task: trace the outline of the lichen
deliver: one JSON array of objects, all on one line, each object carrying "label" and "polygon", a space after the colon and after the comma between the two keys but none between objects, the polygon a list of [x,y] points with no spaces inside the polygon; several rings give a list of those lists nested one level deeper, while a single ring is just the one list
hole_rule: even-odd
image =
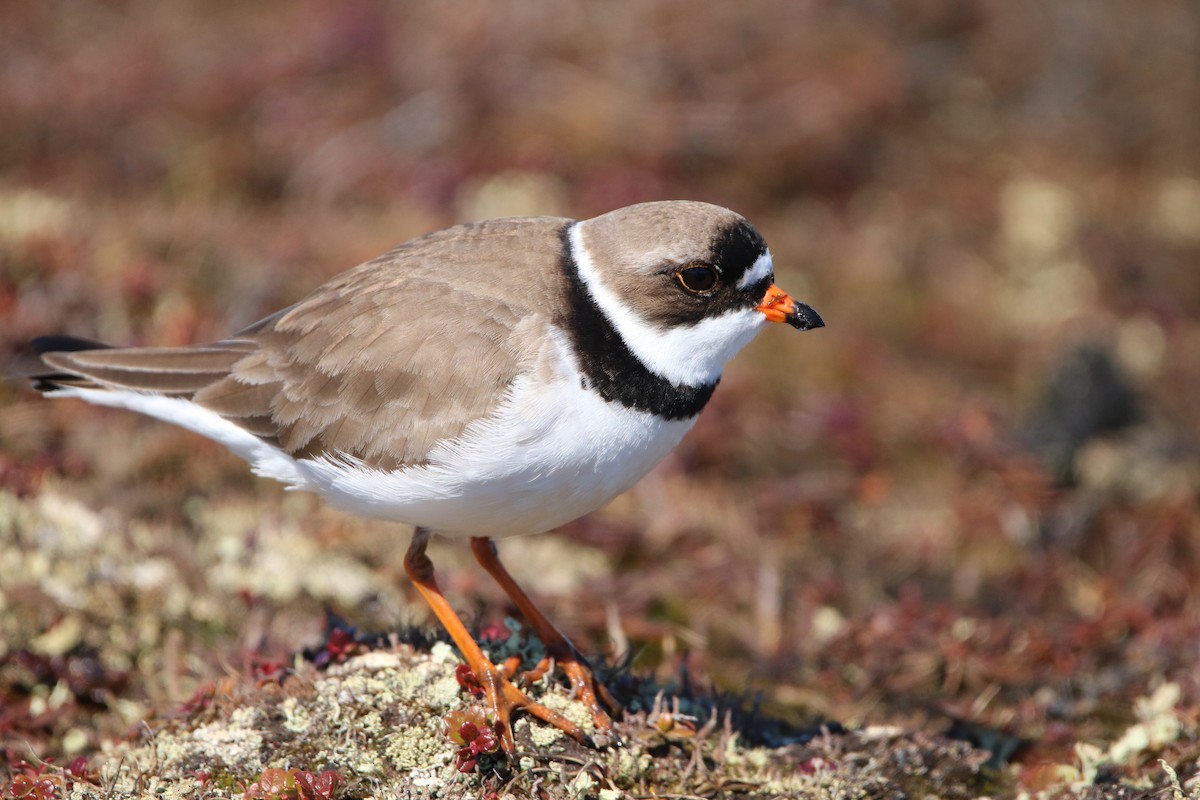
[{"label": "lichen", "polygon": [[297,697],[288,697],[279,705],[279,710],[284,716],[283,727],[290,732],[297,734],[306,733],[312,724],[312,719],[309,708],[301,704]]},{"label": "lichen", "polygon": [[[616,725],[625,746],[592,751],[524,717],[515,730],[521,760],[508,769],[499,761],[463,775],[455,770],[456,744],[447,737],[442,718],[463,701],[452,673],[456,660],[443,649],[435,656],[403,647],[358,656],[323,673],[302,662],[296,675],[281,684],[243,687],[198,715],[147,726],[141,739],[109,745],[100,764],[100,787],[80,787],[70,795],[81,800],[138,796],[236,798],[268,768],[312,771],[335,770],[343,780],[340,797],[468,798],[495,791],[498,796],[526,796],[536,790],[549,798],[615,798],[627,794],[757,794],[787,798],[843,797],[856,798],[922,790],[939,785],[939,770],[951,770],[950,784],[983,786],[977,766],[987,757],[962,745],[898,733],[890,738],[852,733],[819,738],[805,747],[744,749],[733,732],[714,730],[669,740],[643,715],[632,715]],[[532,697],[590,728],[589,713],[562,689],[540,682],[527,688]]]},{"label": "lichen", "polygon": [[403,771],[415,769],[430,770],[449,765],[454,748],[440,729],[440,723],[431,722],[424,725],[408,725],[397,728],[391,735],[384,751],[387,758],[395,769]]},{"label": "lichen", "polygon": [[[579,703],[572,700],[564,692],[550,691],[538,700],[548,708],[559,713],[582,728],[586,733],[594,732],[594,721],[586,709]],[[564,739],[564,735],[559,729],[543,724],[534,724],[527,718],[521,718],[513,727],[519,732],[526,731],[535,745],[540,748],[547,748]]]}]

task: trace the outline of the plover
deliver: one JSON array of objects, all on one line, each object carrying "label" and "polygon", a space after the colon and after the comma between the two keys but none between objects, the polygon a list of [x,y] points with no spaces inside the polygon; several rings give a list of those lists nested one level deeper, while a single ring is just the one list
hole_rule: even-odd
[{"label": "plover", "polygon": [[579,726],[529,698],[485,655],[439,590],[426,549],[431,534],[470,538],[473,554],[519,608],[589,709],[598,732],[608,735],[618,706],[571,643],[542,614],[499,562],[493,539],[549,530],[594,510],[633,485],[679,443],[713,393],[726,362],[771,321],[806,330],[823,326],[820,315],[775,286],[771,252],[753,225],[731,210],[699,202],[669,201],[633,205],[584,221],[550,217],[510,218],[462,225],[420,237],[332,279],[301,301],[219,342],[172,348],[120,348],[63,335],[38,338],[33,345],[50,371],[33,376],[35,387],[48,394],[138,411],[210,437],[247,461],[255,473],[319,495],[339,510],[408,524],[416,528],[404,560],[407,572],[483,686],[502,746],[512,754],[511,715],[521,710],[558,727],[581,742],[593,741]]}]

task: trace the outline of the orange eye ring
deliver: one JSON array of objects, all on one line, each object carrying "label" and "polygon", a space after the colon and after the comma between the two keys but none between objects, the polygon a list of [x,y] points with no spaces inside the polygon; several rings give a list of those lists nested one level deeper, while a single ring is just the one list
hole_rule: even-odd
[{"label": "orange eye ring", "polygon": [[719,274],[715,268],[706,264],[691,264],[675,272],[675,276],[686,291],[700,295],[708,294],[715,290],[719,284]]}]

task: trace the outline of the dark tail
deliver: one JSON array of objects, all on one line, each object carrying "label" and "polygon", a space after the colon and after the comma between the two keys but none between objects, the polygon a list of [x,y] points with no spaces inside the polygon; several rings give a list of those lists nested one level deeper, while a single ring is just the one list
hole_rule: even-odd
[{"label": "dark tail", "polygon": [[[47,353],[68,352],[103,349],[110,349],[109,345],[93,340],[63,335],[48,335],[33,339],[30,343],[33,353],[39,357]],[[61,389],[67,386],[89,386],[95,383],[79,375],[66,372],[46,372],[27,375],[35,390],[45,393]]]},{"label": "dark tail", "polygon": [[46,393],[65,388],[90,388],[121,389],[186,397],[227,376],[235,363],[252,347],[245,341],[233,340],[207,345],[173,348],[115,348],[95,341],[65,336],[45,336],[33,340],[32,347],[49,371],[28,375],[35,389]]}]

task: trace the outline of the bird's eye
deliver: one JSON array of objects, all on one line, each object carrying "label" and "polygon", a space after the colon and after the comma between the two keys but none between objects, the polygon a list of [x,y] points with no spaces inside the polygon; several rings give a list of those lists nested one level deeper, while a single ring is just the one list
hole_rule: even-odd
[{"label": "bird's eye", "polygon": [[713,267],[706,265],[691,265],[676,272],[675,276],[687,291],[697,294],[702,294],[710,292],[718,285],[719,275]]}]

